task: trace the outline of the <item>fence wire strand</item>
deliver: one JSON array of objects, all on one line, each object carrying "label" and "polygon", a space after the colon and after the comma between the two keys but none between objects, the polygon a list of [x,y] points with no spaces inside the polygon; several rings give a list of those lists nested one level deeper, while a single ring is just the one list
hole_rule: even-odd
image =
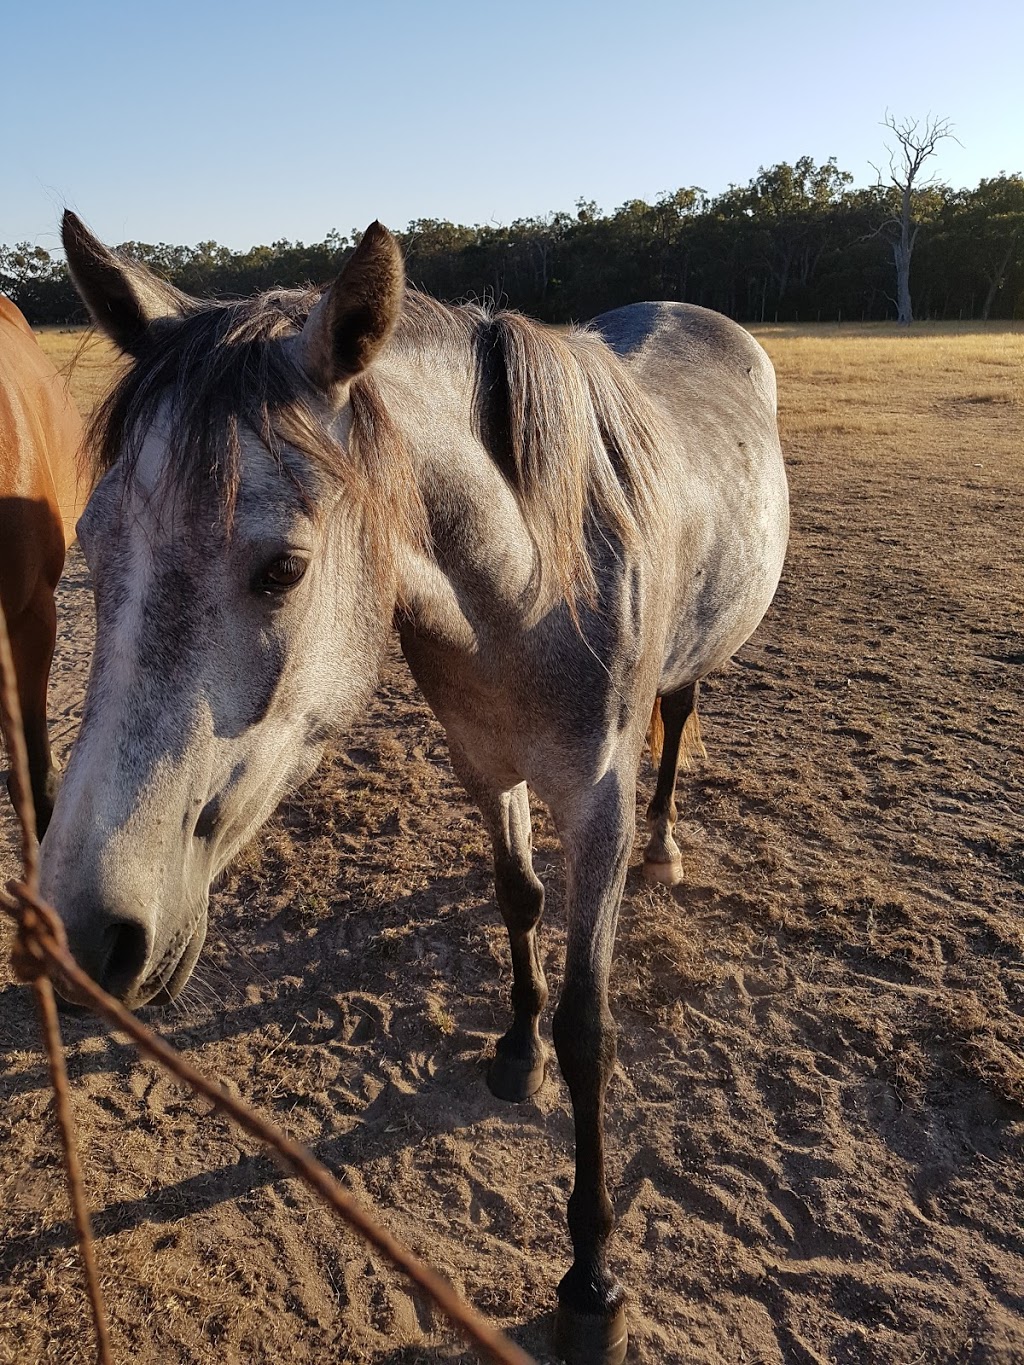
[{"label": "fence wire strand", "polygon": [[113,1359],[77,1149],[52,979],[63,980],[79,998],[88,1000],[94,1011],[131,1038],[140,1052],[152,1059],[271,1149],[287,1172],[303,1180],[340,1217],[414,1284],[485,1357],[498,1365],[536,1365],[532,1358],[474,1311],[441,1276],[375,1222],[308,1149],[287,1136],[247,1104],[204,1075],[80,970],[69,951],[59,916],[40,896],[38,880],[38,846],[21,715],[6,620],[0,607],[0,724],[10,760],[12,800],[21,831],[23,878],[8,882],[0,903],[16,921],[18,930],[11,963],[18,978],[32,985],[38,1005],[54,1094],[70,1197],[96,1333],[98,1365],[112,1365]]}]

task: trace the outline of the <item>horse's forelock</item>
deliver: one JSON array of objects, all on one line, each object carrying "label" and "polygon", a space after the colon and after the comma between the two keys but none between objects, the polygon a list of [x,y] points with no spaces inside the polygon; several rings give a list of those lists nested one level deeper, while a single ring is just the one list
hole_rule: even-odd
[{"label": "horse's forelock", "polygon": [[330,442],[324,424],[310,421],[314,405],[308,384],[280,342],[297,331],[317,296],[311,291],[274,291],[251,300],[208,304],[184,317],[160,322],[152,327],[146,345],[93,415],[89,441],[100,474],[122,460],[129,476],[133,472],[145,436],[160,414],[172,454],[166,474],[176,485],[198,495],[214,487],[230,505],[237,487],[240,427],[250,426],[275,454],[279,443],[278,422],[299,417],[298,428],[307,428],[308,455],[323,458]]},{"label": "horse's forelock", "polygon": [[367,412],[375,450],[367,453],[356,429],[346,450],[331,431],[330,415],[284,343],[298,333],[320,293],[312,290],[275,290],[249,300],[206,304],[188,316],[154,325],[146,346],[98,408],[91,422],[89,443],[98,476],[119,463],[128,480],[134,475],[146,435],[158,422],[169,452],[162,473],[166,486],[193,506],[215,504],[230,526],[240,485],[244,433],[251,430],[287,475],[295,479],[294,463],[284,458],[286,449],[294,448],[315,467],[346,485],[358,511],[364,512],[381,554],[410,521],[409,515],[384,517],[380,508],[395,510],[396,491],[407,500],[413,483],[403,458],[404,450],[372,399],[373,385],[366,383],[364,402],[352,404],[355,412]]}]

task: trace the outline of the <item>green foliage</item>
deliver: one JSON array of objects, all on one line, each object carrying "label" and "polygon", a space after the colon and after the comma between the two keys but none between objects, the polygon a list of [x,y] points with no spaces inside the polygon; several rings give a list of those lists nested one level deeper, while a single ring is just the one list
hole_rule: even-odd
[{"label": "green foliage", "polygon": [[[890,246],[877,229],[893,211],[893,187],[857,188],[833,158],[819,165],[807,156],[760,170],[750,182],[713,197],[695,186],[664,194],[653,204],[634,199],[605,214],[594,201],[578,200],[574,211],[518,220],[507,226],[468,226],[435,219],[415,219],[400,235],[411,281],[441,298],[490,300],[553,322],[585,317],[644,298],[680,299],[716,309],[744,321],[884,318],[894,316]],[[923,227],[913,261],[914,313],[924,318],[1024,317],[1024,176],[1001,174],[965,191],[934,184],[921,191],[916,211]],[[211,241],[191,247],[128,242],[123,249],[189,293],[206,296],[244,295],[271,287],[327,282],[336,275],[360,232],[332,233],[320,244],[280,241],[236,253]],[[62,260],[24,243],[0,249],[0,291],[9,294],[35,324],[85,321]]]}]

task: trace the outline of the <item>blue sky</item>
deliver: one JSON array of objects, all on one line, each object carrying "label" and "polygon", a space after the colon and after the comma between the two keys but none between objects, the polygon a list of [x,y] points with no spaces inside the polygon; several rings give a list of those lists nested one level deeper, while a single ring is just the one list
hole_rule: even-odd
[{"label": "blue sky", "polygon": [[541,214],[592,198],[604,209],[690,184],[716,192],[778,161],[835,156],[860,184],[874,179],[869,162],[884,160],[883,113],[948,115],[963,145],[943,143],[935,170],[954,186],[1024,167],[1024,4],[1007,0],[832,3],[828,0],[676,0],[553,0],[336,3],[190,0],[165,5],[54,1],[44,9],[7,6],[2,28],[0,243],[29,239],[53,249],[61,207],[71,205],[107,240],[188,243],[212,238],[236,248],[283,238],[311,241],[379,219],[397,228],[420,216],[479,223]]}]

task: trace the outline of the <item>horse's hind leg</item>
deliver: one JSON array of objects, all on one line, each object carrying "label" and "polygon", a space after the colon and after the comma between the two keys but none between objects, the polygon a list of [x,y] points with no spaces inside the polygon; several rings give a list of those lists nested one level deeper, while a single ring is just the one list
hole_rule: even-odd
[{"label": "horse's hind leg", "polygon": [[644,853],[643,871],[646,881],[672,886],[683,880],[680,851],[673,837],[673,830],[679,813],[674,798],[681,751],[685,737],[687,749],[702,749],[697,708],[699,682],[694,683],[659,699],[664,732],[655,793],[646,812],[651,836]]},{"label": "horse's hind leg", "polygon": [[543,1083],[546,1051],[538,1032],[539,1017],[547,1001],[548,991],[538,949],[536,927],[543,913],[544,889],[533,869],[529,799],[525,782],[505,792],[495,791],[471,764],[464,752],[451,743],[452,765],[482,814],[493,843],[496,899],[509,934],[513,973],[512,997],[513,1021],[507,1032],[499,1039],[488,1073],[488,1087],[500,1099],[517,1102],[527,1100]]},{"label": "horse's hind leg", "polygon": [[19,694],[38,835],[42,838],[51,818],[56,791],[56,777],[52,763],[47,724],[47,686],[56,639],[56,612],[52,592],[45,590],[37,593],[32,603],[10,626],[11,643]]}]

